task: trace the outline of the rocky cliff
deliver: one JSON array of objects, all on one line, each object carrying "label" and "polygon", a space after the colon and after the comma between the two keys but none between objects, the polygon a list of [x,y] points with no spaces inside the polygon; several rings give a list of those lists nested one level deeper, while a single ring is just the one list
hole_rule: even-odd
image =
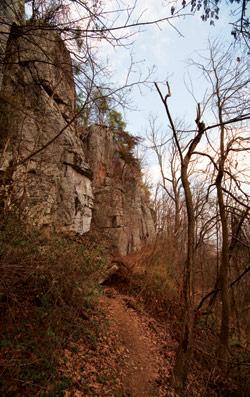
[{"label": "rocky cliff", "polygon": [[24,0],[1,0],[0,3],[0,86],[1,88],[3,73],[3,64],[4,66],[6,47],[10,30],[13,23],[18,23],[22,21],[24,13]]},{"label": "rocky cliff", "polygon": [[117,132],[101,126],[94,126],[85,131],[78,129],[74,116],[75,112],[75,92],[70,55],[63,42],[55,31],[36,28],[34,33],[25,24],[21,27],[16,25],[12,26],[6,49],[2,85],[0,96],[0,120],[1,136],[0,141],[1,159],[0,170],[2,182],[2,200],[4,207],[18,210],[22,217],[29,223],[52,230],[83,234],[93,228],[106,231],[114,249],[120,253],[125,254],[141,248],[144,243],[154,235],[154,225],[147,193],[143,186],[138,165],[123,158],[121,149],[126,148],[126,143],[117,141]]},{"label": "rocky cliff", "polygon": [[155,232],[152,211],[150,207],[149,195],[143,183],[139,165],[135,159],[126,155],[128,149],[126,141],[127,135],[108,128],[98,126],[94,126],[89,129],[86,141],[90,167],[93,172],[93,190],[95,201],[92,223],[96,228],[105,231],[106,235],[111,239],[114,249],[125,255],[141,248],[147,241],[153,237]]},{"label": "rocky cliff", "polygon": [[[28,28],[13,26],[7,48],[4,74],[0,96],[0,122],[1,127],[2,171],[8,169],[12,179],[11,192],[8,196],[8,200],[12,206],[16,204],[24,218],[39,226],[65,230],[82,234],[90,229],[93,198],[90,177],[91,173],[85,159],[82,142],[78,136],[75,123],[67,124],[74,115],[75,93],[70,56],[59,36],[55,32],[36,29],[29,34]],[[47,145],[48,146],[28,160],[29,156]]]}]

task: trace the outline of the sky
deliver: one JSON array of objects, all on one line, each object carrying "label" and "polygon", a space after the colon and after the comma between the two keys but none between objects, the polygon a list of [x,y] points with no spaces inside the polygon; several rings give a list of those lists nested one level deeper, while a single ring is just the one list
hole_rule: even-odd
[{"label": "sky", "polygon": [[[163,106],[152,82],[166,81],[170,83],[172,96],[168,102],[174,117],[182,120],[189,125],[194,122],[196,115],[196,104],[185,86],[190,84],[191,79],[194,94],[198,101],[202,101],[206,84],[198,71],[188,66],[188,59],[198,59],[198,53],[204,55],[208,46],[208,40],[212,41],[216,39],[226,44],[232,41],[230,21],[235,19],[230,13],[232,6],[223,6],[220,11],[219,18],[212,27],[209,22],[203,22],[199,13],[179,18],[171,19],[172,26],[167,22],[149,26],[143,26],[137,34],[138,28],[117,32],[117,34],[128,33],[134,34],[129,41],[133,43],[124,47],[113,47],[105,41],[96,42],[99,57],[104,64],[108,64],[111,74],[110,80],[115,88],[123,86],[129,69],[132,55],[135,64],[132,69],[129,82],[136,82],[148,74],[148,70],[154,68],[154,72],[149,78],[151,84],[134,86],[129,96],[127,107],[118,109],[122,112],[127,125],[125,129],[132,134],[144,138],[149,128],[149,118],[157,118],[157,123],[164,131],[167,121]],[[131,21],[141,16],[140,21],[151,21],[172,15],[170,11],[172,3],[168,0],[107,0],[102,3],[111,21],[118,14],[110,12],[116,10],[118,4],[125,10],[135,4],[136,5]],[[147,153],[148,171],[154,183],[159,177],[159,172],[156,160],[152,154]],[[115,25],[122,25],[127,16],[125,11],[115,20]],[[182,12],[189,15],[191,10],[187,6]],[[73,12],[77,20],[81,13]]]},{"label": "sky", "polygon": [[[150,77],[151,85],[146,87],[139,85],[133,89],[129,98],[128,108],[118,109],[123,112],[128,131],[135,135],[144,136],[150,115],[159,117],[161,124],[165,122],[164,113],[158,96],[152,82],[168,80],[171,86],[172,96],[170,103],[175,114],[180,118],[193,121],[195,117],[195,107],[192,99],[185,86],[185,81],[189,82],[189,75],[191,71],[187,64],[188,59],[195,57],[198,52],[204,52],[208,45],[208,39],[212,40],[216,38],[224,42],[232,40],[230,22],[234,18],[230,14],[231,6],[222,8],[220,12],[220,18],[216,21],[215,26],[210,26],[209,22],[202,22],[200,14],[190,15],[179,18],[171,19],[171,27],[168,22],[163,22],[157,25],[146,26],[140,27],[140,32],[134,35],[129,41],[133,41],[132,46],[120,47],[113,47],[104,41],[97,42],[99,56],[104,64],[107,62],[112,75],[110,79],[115,87],[123,86],[130,65],[131,53],[136,64],[132,71],[130,81],[136,81],[140,79],[139,75],[146,76],[149,69],[155,68],[155,72]],[[131,22],[141,15],[140,21],[150,21],[171,16],[171,0],[106,0],[101,3],[107,13],[107,17],[110,21],[120,15],[114,25],[122,25],[128,13],[109,13],[120,7],[124,9],[131,7],[135,3],[135,10],[131,18]],[[199,74],[192,71],[192,79],[196,97],[202,99],[204,82],[200,78]],[[79,12],[71,12],[75,19],[79,19],[81,12],[81,7]],[[186,7],[181,13],[190,14],[190,8]],[[133,28],[124,32],[136,33],[137,28]],[[26,11],[29,15],[27,4]],[[122,34],[119,30],[117,35]]]},{"label": "sky", "polygon": [[[143,31],[135,36],[135,41],[131,49],[135,61],[140,62],[138,69],[141,73],[146,75],[148,68],[155,66],[156,70],[154,74],[150,77],[150,81],[169,81],[171,86],[172,93],[171,104],[174,110],[179,117],[190,118],[195,119],[195,107],[192,106],[192,100],[185,87],[185,82],[189,80],[189,69],[187,63],[188,59],[197,56],[197,52],[204,52],[208,45],[208,39],[218,38],[224,42],[231,39],[229,22],[231,17],[225,12],[220,14],[220,19],[217,21],[215,26],[210,26],[209,23],[202,22],[200,15],[188,16],[184,18],[178,19],[173,23],[183,36],[182,37],[170,26],[166,23],[161,23],[160,29],[156,26],[143,28]],[[143,136],[147,121],[150,114],[158,115],[162,119],[162,111],[161,104],[155,89],[141,87],[141,93],[138,88],[134,89],[131,95],[132,101],[132,105],[137,111],[125,110],[125,117],[127,124],[127,128],[131,133]],[[118,79],[118,84],[123,82],[122,76],[127,73],[126,64],[128,69],[130,58],[130,51],[126,48],[113,49],[109,47],[104,47],[105,56],[110,58],[110,65],[114,72],[114,80]],[[170,6],[163,8],[161,0],[139,0],[137,5],[138,9],[146,11],[143,17],[144,20],[159,18],[170,14]],[[202,99],[203,91],[200,86],[201,84],[198,73],[192,75],[193,82],[197,97]],[[136,80],[136,73],[134,77]]]},{"label": "sky", "polygon": [[[200,73],[188,66],[188,59],[193,58],[198,59],[198,53],[205,55],[209,40],[218,40],[225,44],[232,42],[230,21],[234,18],[230,14],[230,7],[223,7],[220,13],[220,17],[213,26],[201,20],[200,14],[192,15],[176,19],[173,23],[178,32],[167,23],[161,23],[160,28],[156,25],[144,28],[142,32],[133,37],[134,43],[129,50],[125,48],[113,48],[104,45],[101,50],[104,58],[108,58],[113,74],[113,80],[122,85],[130,62],[130,50],[133,54],[133,58],[138,64],[139,73],[146,74],[148,69],[154,66],[156,70],[150,78],[151,81],[169,81],[172,95],[168,102],[175,118],[184,120],[189,124],[194,122],[196,115],[196,105],[185,85],[190,84],[191,77],[195,97],[198,101],[202,101],[205,89],[205,82]],[[132,90],[129,103],[129,109],[123,109],[128,131],[135,135],[145,137],[148,129],[150,117],[157,117],[159,127],[164,128],[167,122],[163,106],[152,83],[151,88],[141,86]],[[137,0],[138,13],[144,9],[143,20],[151,20],[170,15],[170,6],[160,0]],[[154,157],[148,153],[149,172],[154,182],[159,178],[159,171]],[[138,78],[138,74],[134,73],[132,78]]]}]

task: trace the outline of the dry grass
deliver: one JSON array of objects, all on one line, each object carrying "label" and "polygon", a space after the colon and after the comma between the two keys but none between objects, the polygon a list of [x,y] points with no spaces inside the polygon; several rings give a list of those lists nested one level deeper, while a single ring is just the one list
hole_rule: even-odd
[{"label": "dry grass", "polygon": [[[184,252],[176,247],[173,241],[160,237],[153,246],[144,248],[142,252],[131,255],[124,259],[125,265],[118,275],[114,275],[109,283],[115,287],[119,286],[119,290],[126,294],[131,294],[137,298],[133,303],[133,308],[138,311],[148,311],[168,329],[174,339],[178,341],[180,336],[183,311],[183,306],[181,296],[182,272],[184,260]],[[215,326],[211,316],[200,316],[197,320],[197,325],[195,333],[195,341],[194,352],[188,385],[190,396],[200,396],[201,388],[204,388],[204,396],[247,397],[249,388],[249,354],[244,347],[231,349],[232,355],[227,363],[226,369],[217,367],[216,349],[218,341]]]},{"label": "dry grass", "polygon": [[181,270],[182,268],[183,254],[176,250],[174,245],[169,243],[165,239],[159,237],[153,245],[144,247],[142,251],[130,255],[122,259],[119,273],[112,276],[108,283],[118,288],[125,293],[131,294],[142,300],[147,311],[155,315],[177,315],[180,308],[180,294],[182,277]]}]

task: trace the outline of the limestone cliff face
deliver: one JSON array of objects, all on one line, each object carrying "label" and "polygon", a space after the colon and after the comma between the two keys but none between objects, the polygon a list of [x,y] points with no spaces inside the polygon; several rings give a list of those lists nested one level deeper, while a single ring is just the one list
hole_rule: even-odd
[{"label": "limestone cliff face", "polygon": [[[74,114],[75,95],[70,56],[62,41],[55,32],[36,29],[30,36],[25,27],[13,26],[6,53],[7,57],[0,99],[1,151],[1,168],[3,173],[7,168],[12,174],[12,187],[11,194],[8,198],[12,206],[16,203],[21,212],[23,218],[39,226],[48,227],[81,233],[89,231],[93,204],[93,199],[90,176],[90,171],[86,162],[82,143],[78,136],[75,124],[71,123],[56,140],[52,141],[65,127]],[[46,148],[27,161],[28,156],[43,147],[50,142]]]},{"label": "limestone cliff face", "polygon": [[0,176],[2,180],[2,196],[7,207],[17,209],[23,218],[29,223],[52,230],[84,234],[92,227],[106,232],[115,250],[121,254],[126,254],[141,248],[154,234],[154,225],[149,203],[138,168],[126,162],[121,154],[121,146],[116,140],[116,133],[104,127],[95,126],[86,131],[79,131],[73,119],[75,108],[75,92],[70,55],[63,42],[56,32],[37,28],[29,34],[29,27],[14,25],[7,43],[0,100]]},{"label": "limestone cliff face", "polygon": [[95,203],[92,222],[95,227],[105,232],[112,242],[114,250],[124,255],[140,249],[145,243],[154,237],[155,233],[155,229],[148,194],[142,182],[141,174],[135,162],[128,161],[122,152],[126,149],[126,143],[119,142],[116,132],[108,128],[97,126],[92,126],[86,138],[88,153],[89,163],[93,173],[93,191],[95,199]]},{"label": "limestone cliff face", "polygon": [[1,88],[3,73],[3,66],[5,62],[5,58],[6,48],[8,38],[11,27],[13,23],[18,23],[23,20],[24,12],[24,0],[1,0],[0,3],[0,88]]}]

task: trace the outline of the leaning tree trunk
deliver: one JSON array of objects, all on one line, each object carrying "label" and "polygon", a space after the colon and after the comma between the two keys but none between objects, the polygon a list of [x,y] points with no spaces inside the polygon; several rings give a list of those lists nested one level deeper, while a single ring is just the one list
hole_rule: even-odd
[{"label": "leaning tree trunk", "polygon": [[178,138],[178,134],[173,121],[168,107],[167,100],[171,95],[169,84],[167,82],[168,92],[164,98],[157,84],[154,83],[164,105],[171,128],[181,162],[181,180],[185,195],[185,201],[187,213],[187,217],[188,225],[187,230],[188,234],[187,243],[187,255],[185,263],[183,288],[184,302],[184,317],[182,334],[177,353],[175,365],[173,371],[173,377],[172,382],[177,392],[181,394],[184,391],[192,354],[193,346],[194,320],[195,322],[193,295],[193,275],[195,248],[195,217],[193,204],[192,193],[188,177],[188,168],[191,158],[205,131],[205,125],[201,120],[201,109],[199,103],[197,107],[197,119],[196,117],[197,132],[193,139],[189,143],[185,156],[183,158],[183,152]]},{"label": "leaning tree trunk", "polygon": [[178,347],[175,365],[173,372],[173,385],[178,393],[182,393],[185,388],[193,347],[194,314],[193,300],[192,296],[193,280],[194,250],[195,228],[195,221],[192,195],[187,174],[187,166],[189,165],[184,163],[182,167],[181,177],[184,190],[187,210],[188,227],[187,250],[187,256],[185,264],[183,289],[184,301],[184,318],[181,339]]}]

